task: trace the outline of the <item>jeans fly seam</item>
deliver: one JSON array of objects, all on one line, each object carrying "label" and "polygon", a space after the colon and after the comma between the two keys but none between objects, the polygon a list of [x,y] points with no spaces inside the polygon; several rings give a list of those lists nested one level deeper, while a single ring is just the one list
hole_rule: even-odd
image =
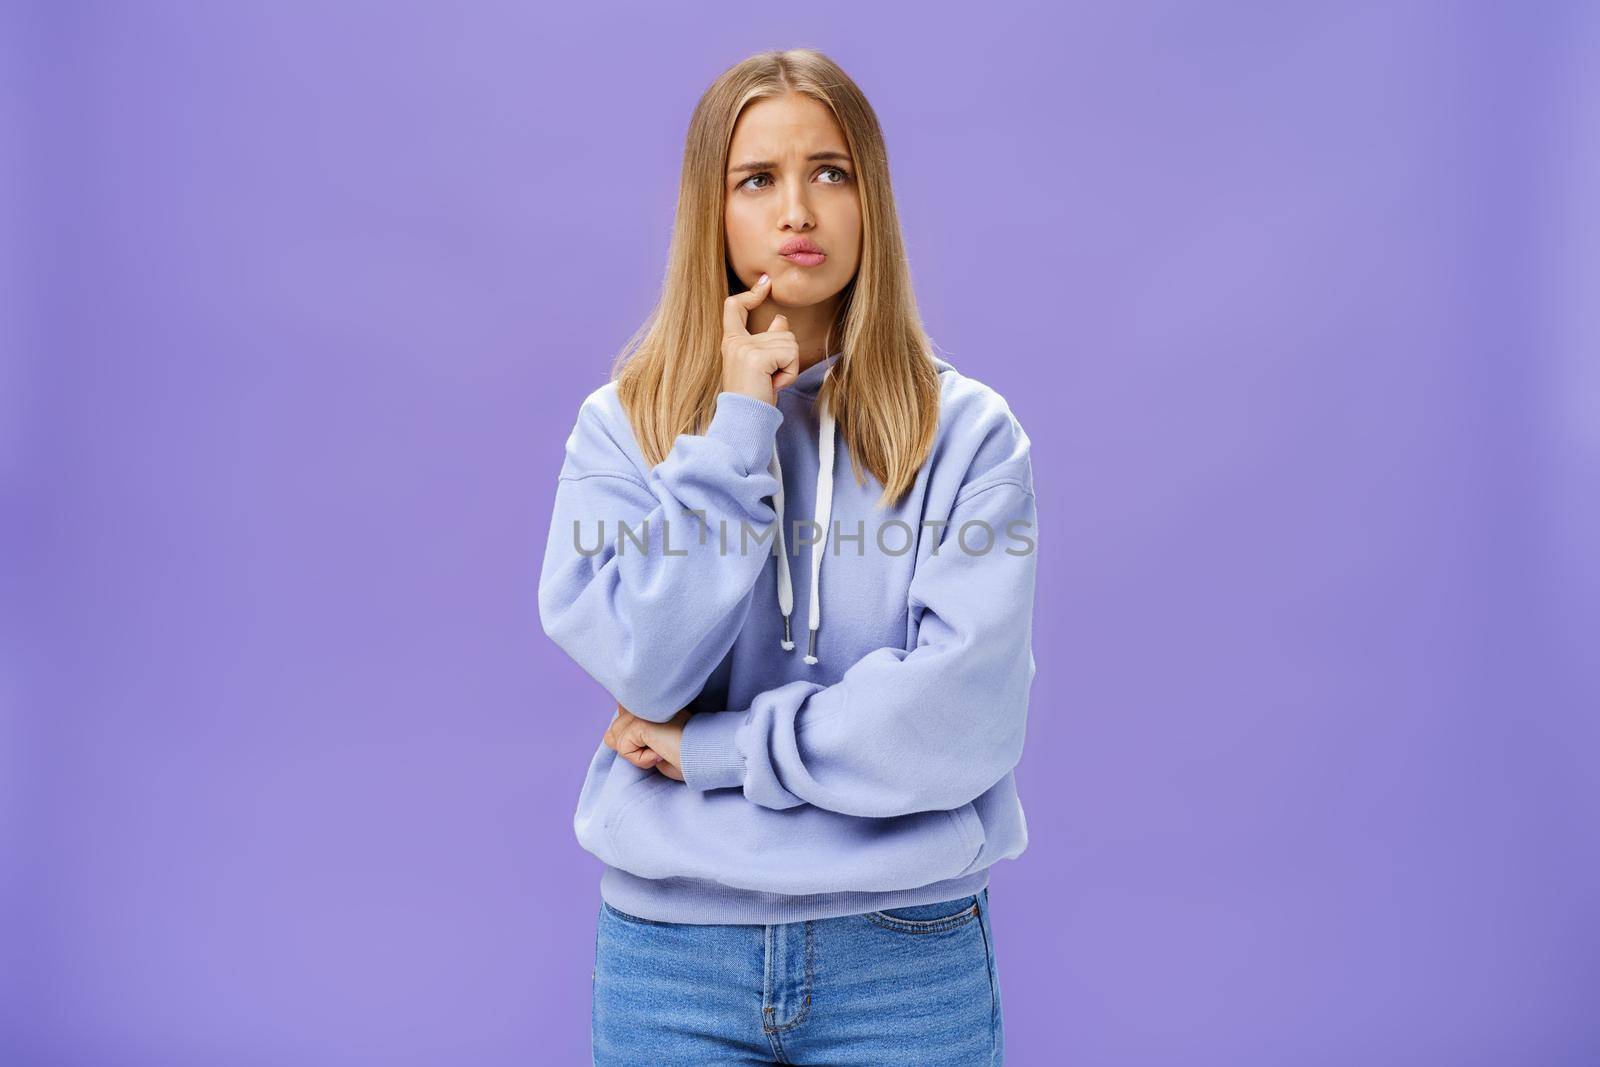
[{"label": "jeans fly seam", "polygon": [[[804,924],[805,946],[805,974],[802,991],[802,1005],[793,1018],[782,1024],[763,1024],[765,1031],[771,1036],[796,1029],[808,1016],[810,1008],[813,976],[814,944],[813,922],[808,920]],[[770,974],[770,955],[769,957],[769,976]]]}]

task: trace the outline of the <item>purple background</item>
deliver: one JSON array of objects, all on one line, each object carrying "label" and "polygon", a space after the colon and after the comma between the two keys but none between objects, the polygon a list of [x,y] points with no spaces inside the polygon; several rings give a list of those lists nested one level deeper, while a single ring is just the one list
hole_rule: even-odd
[{"label": "purple background", "polygon": [[1091,1065],[1579,1064],[1600,1061],[1599,775],[1600,292],[1600,18],[1592,5],[1032,5],[934,13],[924,5],[617,6],[214,4],[13,4],[4,14],[4,362],[0,367],[4,659],[0,682],[0,1060],[8,1064],[291,1065],[585,1063],[598,870],[570,827],[580,781],[613,706],[540,632],[534,599],[556,470],[577,405],[648,310],[662,274],[687,115],[709,80],[750,51],[807,44],[827,50],[860,82],[883,120],[922,313],[943,355],[1005,394],[1034,440],[1042,533],[1031,734],[1019,778],[1032,844],[992,876],[1010,1062]]}]

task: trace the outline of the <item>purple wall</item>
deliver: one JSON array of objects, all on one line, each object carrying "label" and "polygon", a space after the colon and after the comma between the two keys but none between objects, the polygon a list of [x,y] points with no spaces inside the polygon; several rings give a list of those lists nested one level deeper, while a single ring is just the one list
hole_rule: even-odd
[{"label": "purple wall", "polygon": [[598,863],[575,844],[570,821],[584,769],[613,706],[540,632],[534,594],[556,471],[577,404],[648,309],[663,270],[683,132],[694,100],[720,69],[759,48],[814,44],[854,73],[884,120],[922,311],[943,354],[1007,396],[1035,442],[1042,533],[1035,699],[1020,784],[1032,839],[1024,858],[995,868],[992,893],[1011,1062],[1091,1067],[1580,1064],[1600,1061],[1600,773],[1600,256],[1600,13],[1586,5],[1062,6],[998,4],[933,17],[923,4],[537,10],[538,5],[212,4],[38,4],[4,14],[3,362],[0,366],[0,1063],[27,1065],[482,1065],[586,1062]]}]

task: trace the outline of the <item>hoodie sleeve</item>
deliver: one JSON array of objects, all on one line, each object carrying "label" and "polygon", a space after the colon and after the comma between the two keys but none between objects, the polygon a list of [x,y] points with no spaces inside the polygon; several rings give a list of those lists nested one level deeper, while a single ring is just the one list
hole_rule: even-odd
[{"label": "hoodie sleeve", "polygon": [[[1017,764],[1022,754],[1030,684],[1035,671],[1031,640],[1036,566],[1035,501],[1025,445],[1019,456],[959,491],[938,548],[919,561],[907,593],[913,619],[921,617],[912,648],[881,647],[860,658],[833,686],[798,680],[758,694],[749,708],[693,715],[683,728],[680,766],[686,786],[697,791],[738,786],[749,801],[774,810],[805,804],[854,816],[880,817],[959,808],[987,791]],[[993,533],[993,544],[982,553],[986,525]]]},{"label": "hoodie sleeve", "polygon": [[[608,429],[597,394],[587,399],[567,441],[538,588],[538,608],[543,631],[621,704],[643,719],[665,722],[697,696],[734,641],[747,616],[756,580],[773,550],[776,510],[762,499],[776,494],[779,484],[768,468],[782,414],[776,406],[735,392],[722,391],[705,435],[678,435],[669,454],[643,477]],[[766,540],[743,537],[745,525]]]}]

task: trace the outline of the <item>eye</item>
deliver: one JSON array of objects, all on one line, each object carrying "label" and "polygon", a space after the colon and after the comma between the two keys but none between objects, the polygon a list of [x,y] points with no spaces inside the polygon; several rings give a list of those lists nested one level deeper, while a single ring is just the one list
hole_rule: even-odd
[{"label": "eye", "polygon": [[[840,185],[850,181],[850,174],[841,167],[833,166],[825,166],[818,173],[835,172],[840,176],[837,180],[823,183]],[[749,188],[754,189],[766,187],[764,186],[753,186],[749,184],[759,178],[766,178],[770,180],[770,175],[766,172],[759,172],[743,180],[736,188]]]}]

